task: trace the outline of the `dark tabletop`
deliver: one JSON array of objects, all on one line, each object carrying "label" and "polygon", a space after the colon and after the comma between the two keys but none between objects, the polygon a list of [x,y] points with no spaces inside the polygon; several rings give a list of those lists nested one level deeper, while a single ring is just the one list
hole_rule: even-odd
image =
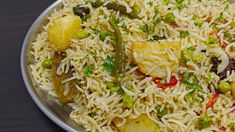
[{"label": "dark tabletop", "polygon": [[39,14],[55,0],[1,0],[0,9],[0,84],[0,132],[10,131],[37,132],[58,131],[62,131],[62,129],[56,125],[48,118],[43,114],[30,97],[23,82],[21,75],[20,66],[20,53],[24,37],[25,37],[26,33],[30,26]]}]

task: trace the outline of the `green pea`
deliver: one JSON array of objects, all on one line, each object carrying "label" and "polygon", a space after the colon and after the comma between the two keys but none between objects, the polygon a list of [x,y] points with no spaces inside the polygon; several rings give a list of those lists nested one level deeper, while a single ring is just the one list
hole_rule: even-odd
[{"label": "green pea", "polygon": [[227,82],[221,82],[218,87],[219,87],[220,92],[223,93],[228,93],[226,92],[231,91],[231,87],[229,83]]},{"label": "green pea", "polygon": [[198,117],[198,124],[200,129],[207,128],[211,126],[212,125],[212,121],[211,117],[210,117],[206,115],[204,115],[205,116],[201,116],[199,119]]},{"label": "green pea", "polygon": [[157,112],[157,114],[156,112],[157,116],[161,118],[162,117],[168,113],[167,110],[168,109],[163,108],[162,111],[160,106],[156,106],[155,108]]},{"label": "green pea", "polygon": [[166,15],[166,19],[169,23],[173,23],[175,20],[175,15],[172,13],[167,13]]},{"label": "green pea", "polygon": [[52,64],[52,60],[44,60],[42,63],[42,67],[47,69],[51,69]]},{"label": "green pea", "polygon": [[133,107],[134,103],[134,101],[132,97],[133,96],[127,95],[126,94],[123,98],[123,103],[125,107],[129,108]]}]

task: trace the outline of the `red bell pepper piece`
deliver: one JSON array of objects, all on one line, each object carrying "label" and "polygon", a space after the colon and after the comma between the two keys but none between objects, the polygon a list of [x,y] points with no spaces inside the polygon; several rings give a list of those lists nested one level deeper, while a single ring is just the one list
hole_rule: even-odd
[{"label": "red bell pepper piece", "polygon": [[178,81],[175,76],[172,76],[169,83],[163,83],[162,84],[161,79],[155,79],[155,84],[156,82],[157,86],[164,89],[170,87],[175,86],[178,82]]},{"label": "red bell pepper piece", "polygon": [[209,100],[206,105],[206,109],[211,108],[209,107],[213,107],[213,106],[216,102],[219,96],[219,93],[214,93],[216,94],[213,94],[211,98]]}]

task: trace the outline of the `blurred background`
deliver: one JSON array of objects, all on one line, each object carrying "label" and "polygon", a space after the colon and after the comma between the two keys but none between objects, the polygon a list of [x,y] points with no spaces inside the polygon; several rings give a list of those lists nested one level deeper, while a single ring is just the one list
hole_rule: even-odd
[{"label": "blurred background", "polygon": [[59,132],[63,130],[55,124],[48,118],[43,114],[30,97],[23,82],[21,75],[20,66],[20,53],[24,38],[28,30],[33,22],[40,14],[44,10],[52,3],[56,0],[4,0],[6,1],[1,0],[0,9],[0,132],[16,131],[19,132],[48,132],[54,131]]}]

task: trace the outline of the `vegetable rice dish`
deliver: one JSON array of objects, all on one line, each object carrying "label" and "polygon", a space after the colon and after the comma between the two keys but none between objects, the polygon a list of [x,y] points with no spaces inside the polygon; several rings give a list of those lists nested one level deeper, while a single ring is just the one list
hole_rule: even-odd
[{"label": "vegetable rice dish", "polygon": [[70,118],[87,131],[98,132],[183,132],[201,131],[235,132],[235,4],[225,0],[64,0],[61,8],[53,11],[48,19],[48,23],[43,26],[43,31],[39,33],[32,45],[31,53],[34,58],[34,62],[30,64],[30,72],[39,87],[58,100],[63,105],[71,106]]}]

